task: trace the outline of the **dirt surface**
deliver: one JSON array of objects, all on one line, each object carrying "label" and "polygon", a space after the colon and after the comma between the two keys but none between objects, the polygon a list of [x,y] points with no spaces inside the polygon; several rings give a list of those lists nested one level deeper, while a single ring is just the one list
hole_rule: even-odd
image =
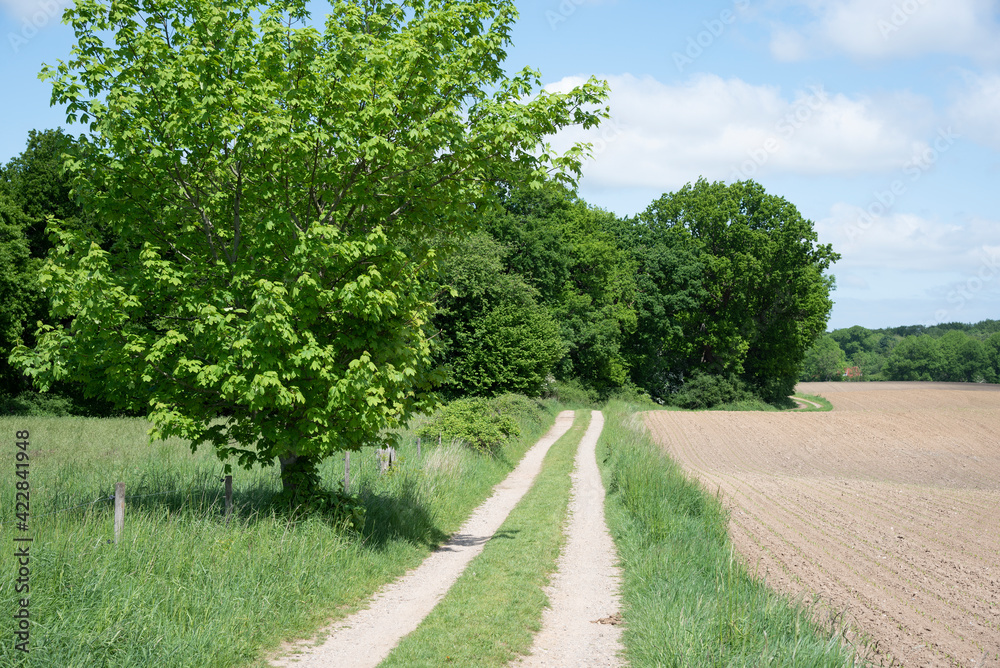
[{"label": "dirt surface", "polygon": [[647,422],[662,445],[712,492],[719,491],[731,512],[731,533],[738,551],[771,586],[815,606],[816,615],[832,627],[848,628],[848,637],[878,665],[929,666],[1000,666],[1000,387],[963,384],[894,383],[807,383],[797,386],[798,392],[823,396],[833,403],[833,412],[743,413],[709,412],[656,412],[647,414]]},{"label": "dirt surface", "polygon": [[621,666],[619,596],[620,572],[617,566],[617,553],[607,528],[604,515],[605,492],[596,460],[596,445],[603,426],[603,414],[593,410],[590,424],[582,439],[577,453],[566,533],[566,543],[558,563],[558,570],[546,592],[551,606],[544,612],[542,629],[536,637],[530,656],[514,664],[518,666],[563,668],[586,667],[600,668]]},{"label": "dirt surface", "polygon": [[271,661],[273,666],[341,668],[373,668],[383,660],[405,635],[414,630],[446,593],[472,559],[482,551],[484,545],[500,526],[513,508],[531,486],[551,445],[571,427],[574,416],[573,411],[564,411],[557,417],[555,425],[527,453],[512,473],[494,488],[493,495],[477,509],[463,527],[445,544],[432,553],[420,566],[384,588],[373,598],[368,607],[320,632],[327,639],[315,647],[286,647],[282,653],[300,652]]}]

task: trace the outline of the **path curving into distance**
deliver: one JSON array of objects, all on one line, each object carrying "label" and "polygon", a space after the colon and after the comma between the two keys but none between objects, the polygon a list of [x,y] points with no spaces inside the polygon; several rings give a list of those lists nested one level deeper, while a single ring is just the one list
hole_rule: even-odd
[{"label": "path curving into distance", "polygon": [[602,413],[593,410],[590,424],[580,443],[576,458],[576,469],[572,475],[572,488],[566,532],[567,540],[558,563],[558,570],[546,592],[552,606],[544,611],[542,629],[536,637],[530,655],[511,664],[515,666],[565,668],[583,667],[601,668],[622,666],[619,588],[621,576],[615,547],[606,525],[604,513],[605,491],[596,460],[596,445],[602,430],[604,421]]},{"label": "path curving into distance", "polygon": [[483,503],[451,539],[428,556],[420,566],[385,587],[373,597],[368,607],[330,626],[319,634],[328,636],[322,644],[272,661],[271,666],[305,668],[373,668],[383,661],[402,638],[414,630],[444,596],[473,558],[481,552],[485,544],[500,527],[514,507],[531,487],[549,449],[573,425],[574,411],[563,411],[557,416],[555,424],[526,454],[511,474],[494,488],[492,496]]}]

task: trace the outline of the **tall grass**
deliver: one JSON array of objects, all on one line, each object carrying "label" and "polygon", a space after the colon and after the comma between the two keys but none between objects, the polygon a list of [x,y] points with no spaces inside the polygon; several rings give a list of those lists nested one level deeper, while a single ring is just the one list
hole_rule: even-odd
[{"label": "tall grass", "polygon": [[826,633],[812,622],[810,611],[797,607],[768,589],[735,558],[727,533],[727,517],[720,503],[693,481],[651,441],[639,415],[625,403],[611,402],[605,410],[606,422],[598,447],[598,458],[608,490],[607,518],[624,569],[623,594],[625,653],[632,666],[841,666],[854,664],[854,656],[842,646],[838,635]]},{"label": "tall grass", "polygon": [[[13,614],[19,595],[14,592],[17,564],[5,558],[0,567],[0,597],[5,621],[1,624],[0,665],[76,667],[263,666],[262,657],[286,638],[308,635],[330,618],[348,613],[384,584],[419,563],[434,546],[455,530],[553,421],[554,408],[541,421],[523,420],[521,438],[492,459],[459,447],[424,443],[418,459],[412,433],[403,434],[399,464],[387,475],[379,475],[373,449],[351,456],[351,487],[367,508],[365,527],[356,533],[321,517],[298,519],[274,510],[269,502],[281,488],[275,469],[234,470],[234,514],[228,525],[223,515],[221,464],[209,450],[192,455],[186,445],[176,440],[149,445],[146,422],[138,419],[0,418],[0,432],[12,454],[15,430],[31,430],[31,519],[28,533],[14,532],[14,485],[0,487],[0,518],[4,550],[12,551],[14,533],[33,537],[30,569],[31,653],[14,651]],[[119,480],[127,486],[126,524],[119,545],[113,545],[113,508],[108,498]],[[343,457],[328,459],[320,469],[325,482],[331,486],[343,478]],[[5,478],[13,480],[14,460],[11,454]]]}]

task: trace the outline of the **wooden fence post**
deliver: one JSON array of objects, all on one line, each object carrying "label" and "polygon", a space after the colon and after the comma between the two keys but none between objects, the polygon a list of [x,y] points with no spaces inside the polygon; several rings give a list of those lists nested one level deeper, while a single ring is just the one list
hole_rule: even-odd
[{"label": "wooden fence post", "polygon": [[380,474],[386,474],[393,466],[397,459],[397,455],[395,449],[387,446],[376,450],[376,456],[379,467]]},{"label": "wooden fence post", "polygon": [[226,475],[224,479],[225,487],[225,508],[226,524],[228,525],[232,511],[232,475]]},{"label": "wooden fence post", "polygon": [[350,481],[350,451],[345,451],[345,457],[344,480],[344,493],[347,494],[349,493]]},{"label": "wooden fence post", "polygon": [[117,546],[120,535],[123,528],[124,520],[125,494],[125,486],[123,482],[118,482],[115,486],[114,515],[114,541]]}]

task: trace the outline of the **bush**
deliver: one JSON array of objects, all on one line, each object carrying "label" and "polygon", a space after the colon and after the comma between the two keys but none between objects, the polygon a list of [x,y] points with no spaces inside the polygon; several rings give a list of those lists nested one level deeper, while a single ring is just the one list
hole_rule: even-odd
[{"label": "bush", "polygon": [[696,371],[691,377],[686,380],[681,389],[670,397],[671,405],[694,410],[711,408],[721,404],[732,404],[753,400],[757,398],[747,389],[745,384],[739,378],[732,376],[713,375]]},{"label": "bush", "polygon": [[544,421],[545,408],[538,399],[533,399],[523,395],[507,393],[490,400],[491,404],[502,414],[509,416],[517,422],[523,424],[530,424],[537,427],[542,425]]},{"label": "bush", "polygon": [[638,410],[642,407],[650,408],[659,407],[661,404],[654,400],[646,391],[628,381],[627,384],[608,393],[606,400],[609,402],[614,401],[618,401],[633,406]]},{"label": "bush", "polygon": [[575,379],[564,381],[550,381],[545,390],[545,396],[554,399],[563,404],[570,406],[593,406],[597,404],[600,398],[597,393],[593,390],[587,388],[579,381]]},{"label": "bush", "polygon": [[418,429],[417,434],[423,438],[431,438],[439,435],[443,441],[460,440],[476,450],[491,455],[496,455],[507,441],[520,435],[520,429],[514,417],[510,413],[502,411],[502,406],[513,407],[517,402],[508,398],[491,400],[477,397],[472,397],[455,400],[449,403]]},{"label": "bush", "polygon": [[0,395],[0,416],[47,417],[63,417],[76,414],[80,412],[71,399],[57,394],[47,394],[29,391],[21,393],[14,397]]}]

